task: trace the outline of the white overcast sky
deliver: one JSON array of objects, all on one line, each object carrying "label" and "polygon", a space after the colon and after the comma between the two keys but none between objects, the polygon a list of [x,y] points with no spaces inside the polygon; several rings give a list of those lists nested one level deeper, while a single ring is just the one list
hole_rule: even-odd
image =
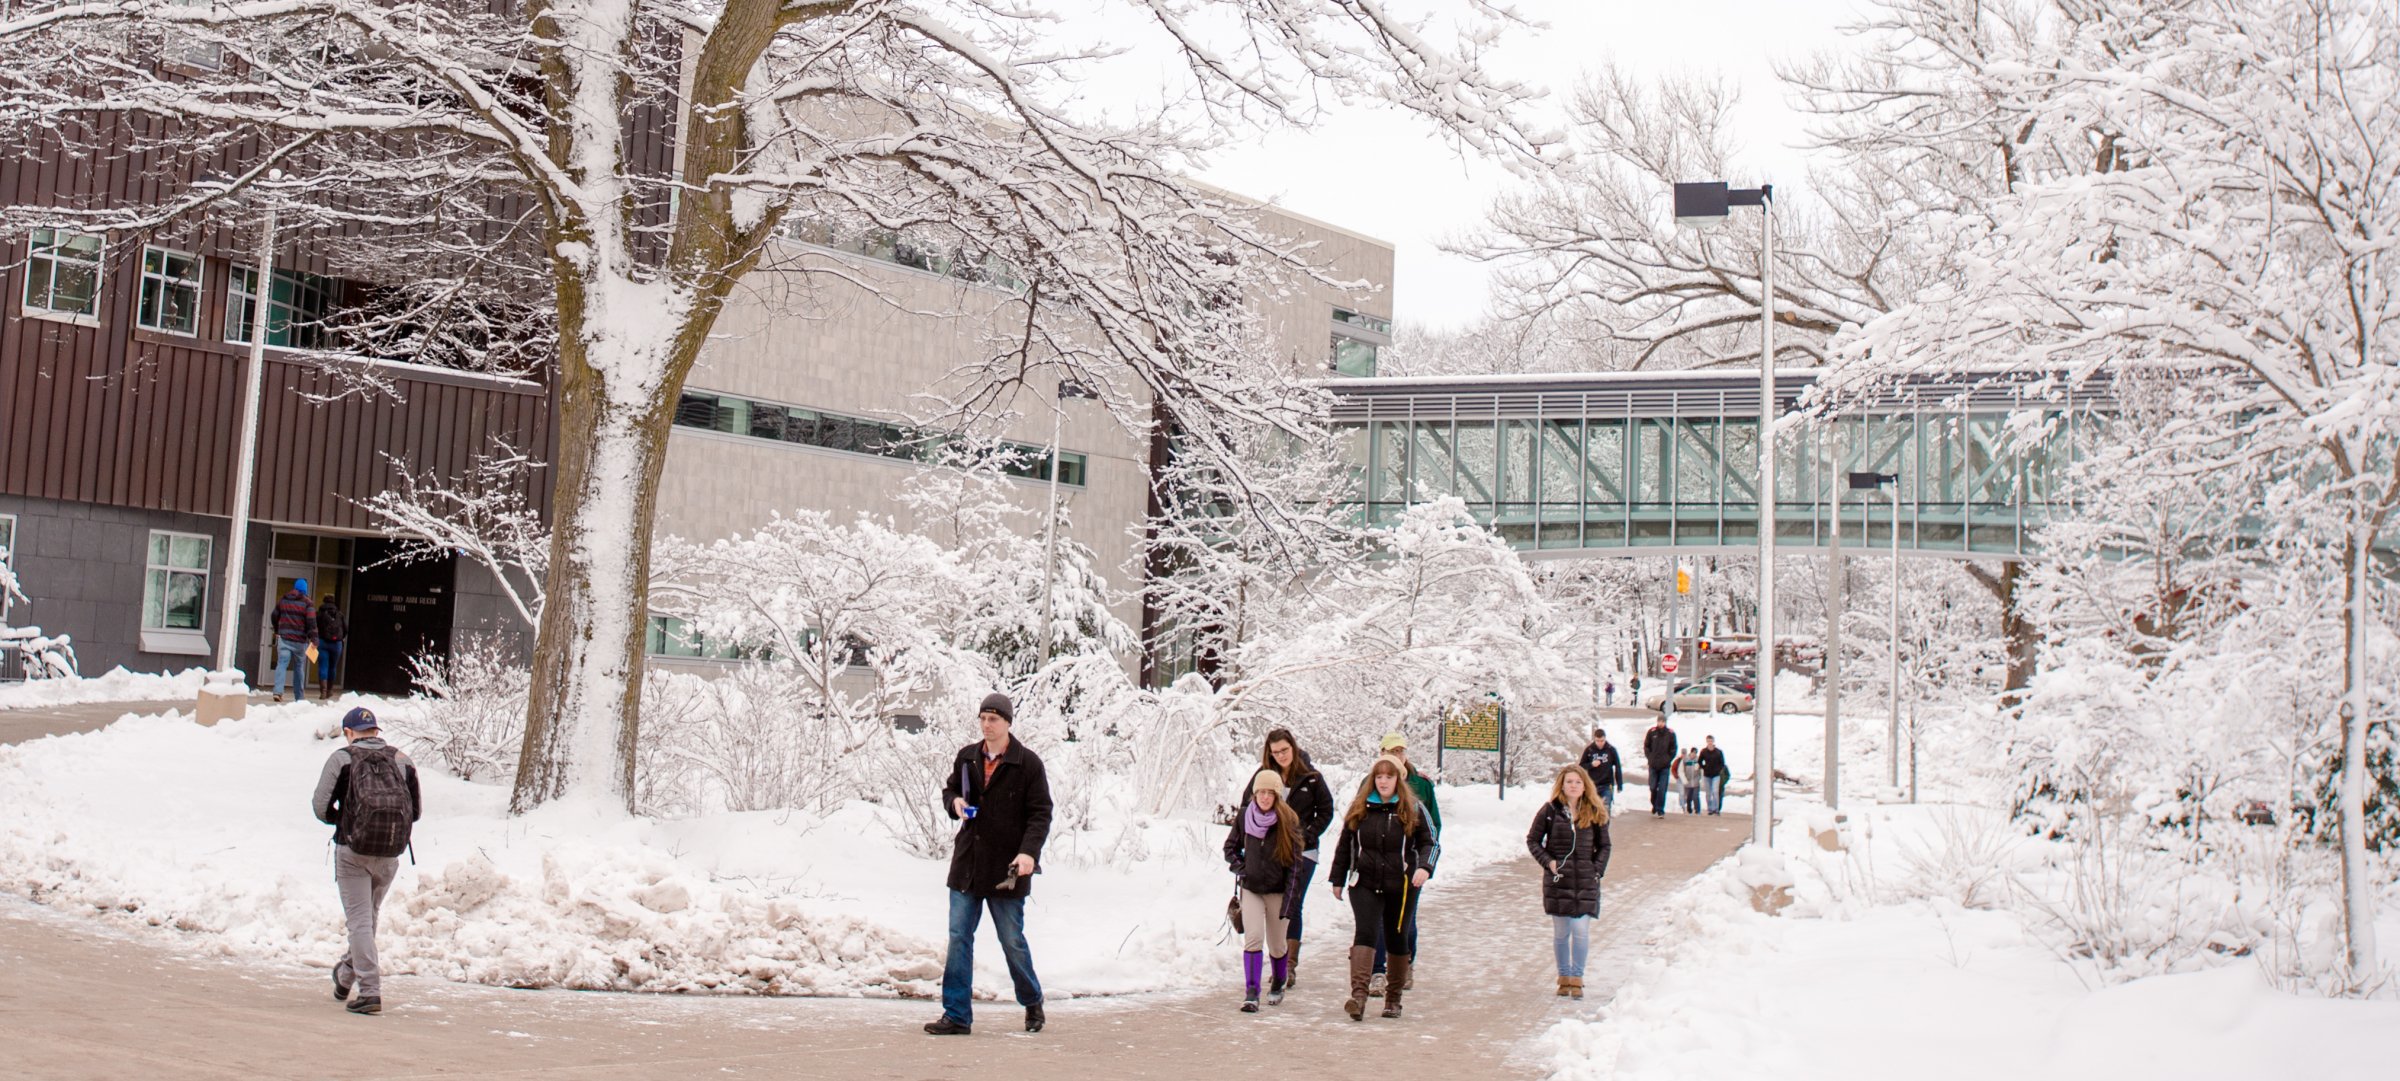
[{"label": "white overcast sky", "polygon": [[[1202,176],[1212,183],[1392,243],[1397,251],[1394,310],[1399,322],[1451,328],[1482,314],[1488,297],[1485,267],[1438,251],[1438,242],[1477,225],[1506,178],[1497,167],[1463,160],[1424,124],[1395,110],[1345,110],[1307,134],[1280,134],[1216,156]],[[1849,0],[1519,0],[1518,9],[1547,28],[1516,32],[1505,39],[1495,68],[1520,82],[1551,89],[1554,110],[1584,70],[1609,57],[1638,74],[1684,73],[1721,75],[1741,90],[1736,132],[1746,161],[1764,175],[1690,179],[1768,180],[1786,188],[1805,184],[1800,117],[1789,109],[1771,68],[1776,61],[1846,47],[1839,27],[1853,20],[1857,5]],[[1440,0],[1421,0],[1429,8],[1452,6]]]}]

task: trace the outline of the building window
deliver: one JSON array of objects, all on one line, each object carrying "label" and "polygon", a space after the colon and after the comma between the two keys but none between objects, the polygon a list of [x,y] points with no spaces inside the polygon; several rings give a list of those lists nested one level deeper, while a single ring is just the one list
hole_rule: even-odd
[{"label": "building window", "polygon": [[797,217],[786,220],[785,235],[795,240],[974,284],[985,285],[1012,293],[1021,293],[1025,287],[1020,271],[999,256],[964,245],[941,242],[875,227],[845,227],[819,217]]},{"label": "building window", "polygon": [[146,630],[202,630],[209,587],[209,571],[212,537],[155,530],[149,534],[142,627]]},{"label": "building window", "polygon": [[1373,377],[1376,373],[1379,348],[1390,345],[1390,320],[1336,307],[1332,313],[1332,327],[1328,365],[1334,373],[1352,377]]},{"label": "building window", "polygon": [[197,334],[202,261],[196,256],[147,245],[144,249],[137,323],[144,328],[189,336]]},{"label": "building window", "polygon": [[31,234],[24,305],[28,313],[41,312],[97,320],[101,275],[102,237],[51,229],[33,229]]},{"label": "building window", "polygon": [[[267,309],[267,344],[272,347],[294,349],[324,349],[328,336],[325,324],[331,314],[335,280],[307,273],[280,269],[275,272],[272,294]],[[243,344],[249,343],[257,295],[257,269],[236,265],[230,270],[225,335],[227,342]]]},{"label": "building window", "polygon": [[648,620],[645,637],[645,652],[650,656],[671,658],[731,661],[772,658],[773,650],[705,635],[694,629],[689,621],[679,617],[652,615]]},{"label": "building window", "polygon": [[[165,56],[168,62],[188,68],[216,71],[223,67],[223,45],[217,42],[196,39],[187,32],[170,31],[179,35],[168,45]],[[213,0],[170,0],[175,6],[196,7],[213,7]]]},{"label": "building window", "polygon": [[[680,396],[673,421],[678,426],[872,456],[911,461],[934,461],[945,443],[942,438],[888,422],[692,390]],[[1007,442],[999,467],[1004,474],[1027,479],[1048,480],[1049,452],[1045,447]],[[1086,484],[1087,455],[1064,451],[1060,456],[1060,483],[1080,487]]]}]

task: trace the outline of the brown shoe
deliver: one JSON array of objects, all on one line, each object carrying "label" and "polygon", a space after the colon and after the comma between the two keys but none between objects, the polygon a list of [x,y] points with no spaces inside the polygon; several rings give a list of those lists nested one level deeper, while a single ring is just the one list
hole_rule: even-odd
[{"label": "brown shoe", "polygon": [[1573,999],[1578,1000],[1583,998],[1584,985],[1582,978],[1569,978],[1568,983],[1568,989]]},{"label": "brown shoe", "polygon": [[1567,997],[1569,994],[1569,988],[1572,981],[1567,977],[1561,976],[1557,978],[1557,984],[1556,995],[1559,997]]},{"label": "brown shoe", "polygon": [[1383,1018],[1399,1018],[1401,1014],[1403,993],[1409,985],[1413,958],[1405,955],[1391,954],[1388,959],[1388,977],[1385,995],[1385,1006],[1381,1013]]},{"label": "brown shoe", "polygon": [[1345,1010],[1353,1021],[1363,1020],[1373,964],[1374,948],[1366,946],[1353,946],[1351,950],[1349,975],[1350,993],[1344,1005]]}]

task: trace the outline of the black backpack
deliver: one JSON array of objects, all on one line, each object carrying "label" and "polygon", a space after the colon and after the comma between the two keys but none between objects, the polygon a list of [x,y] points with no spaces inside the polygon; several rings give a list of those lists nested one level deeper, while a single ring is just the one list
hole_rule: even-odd
[{"label": "black backpack", "polygon": [[413,806],[406,778],[396,748],[388,747],[353,748],[341,813],[340,831],[348,848],[358,855],[370,857],[397,857],[409,849]]}]

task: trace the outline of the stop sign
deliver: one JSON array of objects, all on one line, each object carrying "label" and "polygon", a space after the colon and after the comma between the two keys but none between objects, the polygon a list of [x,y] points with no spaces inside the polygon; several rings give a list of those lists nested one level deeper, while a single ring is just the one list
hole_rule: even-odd
[{"label": "stop sign", "polygon": [[1663,673],[1671,675],[1676,673],[1678,666],[1678,655],[1674,653],[1666,653],[1661,656],[1661,668]]}]

